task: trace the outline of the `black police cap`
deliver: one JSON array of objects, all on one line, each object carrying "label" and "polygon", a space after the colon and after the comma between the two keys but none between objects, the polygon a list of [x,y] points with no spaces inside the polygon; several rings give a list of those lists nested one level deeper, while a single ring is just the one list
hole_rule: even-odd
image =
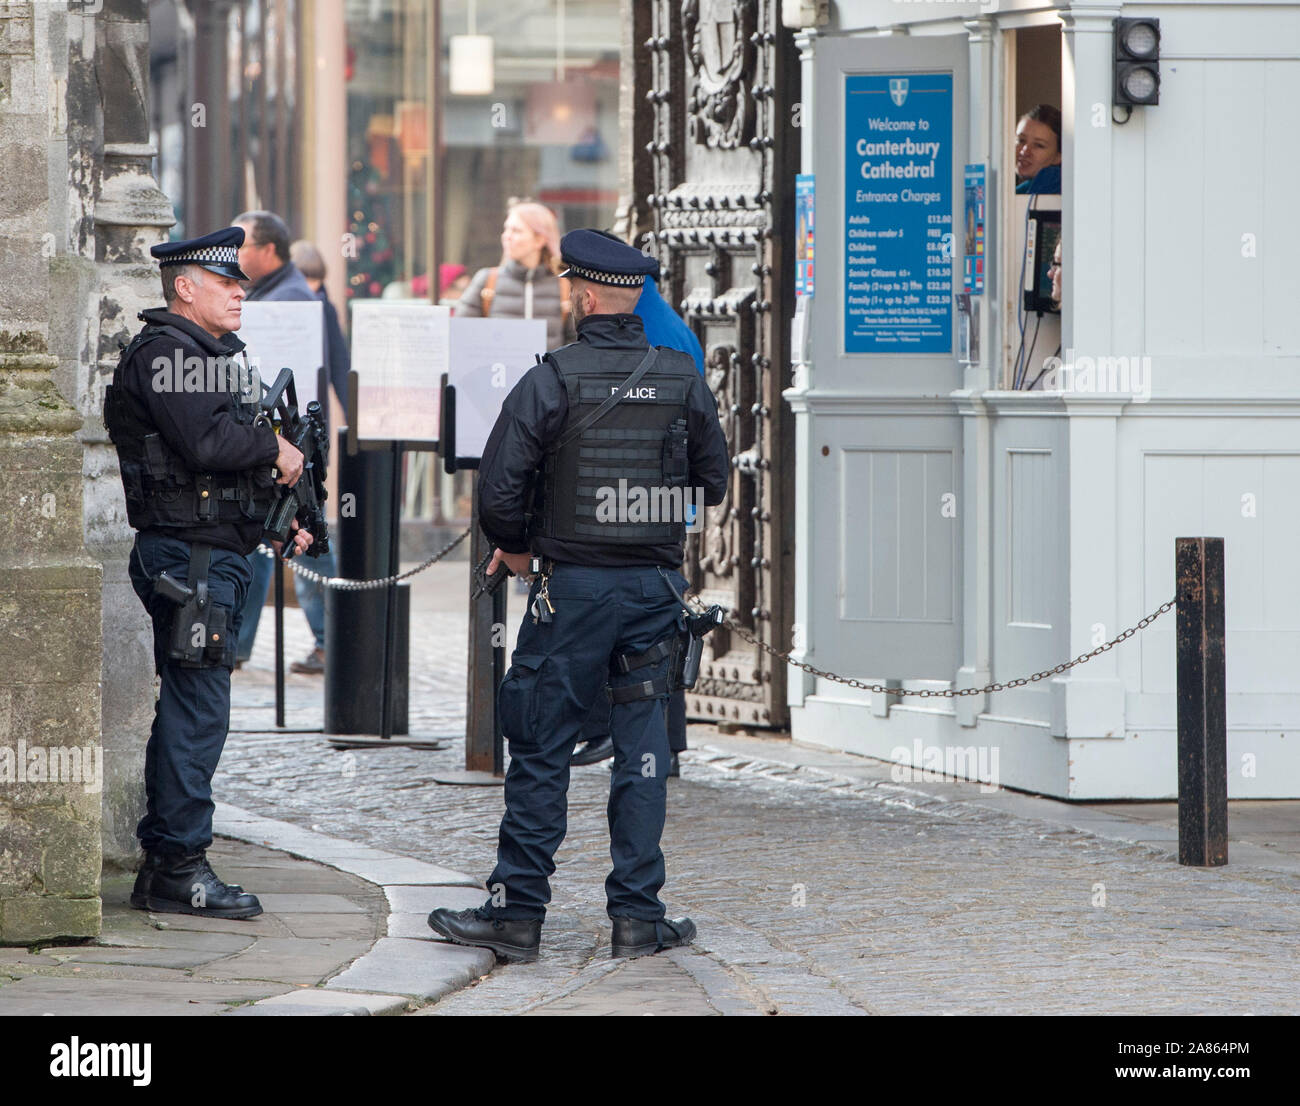
[{"label": "black police cap", "polygon": [[196,265],[218,274],[244,281],[249,279],[238,266],[238,248],[243,245],[245,235],[242,227],[230,226],[192,240],[168,242],[151,247],[151,255],[159,261],[160,266],[188,264]]},{"label": "black police cap", "polygon": [[578,229],[565,234],[561,241],[561,258],[567,268],[559,275],[577,277],[595,283],[628,287],[644,285],[646,275],[653,275],[658,269],[657,260],[643,254],[607,232],[591,229]]}]

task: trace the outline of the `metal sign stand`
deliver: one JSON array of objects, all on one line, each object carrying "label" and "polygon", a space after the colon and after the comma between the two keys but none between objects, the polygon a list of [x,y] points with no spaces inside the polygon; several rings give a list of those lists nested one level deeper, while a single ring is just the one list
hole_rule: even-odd
[{"label": "metal sign stand", "polygon": [[[440,784],[466,786],[501,786],[504,782],[504,743],[496,708],[496,693],[504,676],[505,644],[496,644],[495,627],[505,626],[507,594],[503,583],[488,596],[470,600],[469,619],[465,770],[439,773],[433,779]],[[442,403],[443,425],[441,434],[445,470],[449,475],[461,469],[478,470],[479,458],[457,457],[455,434],[455,388],[444,374]],[[490,549],[479,525],[479,488],[475,470],[472,493],[470,566],[477,565]],[[471,571],[468,588],[472,597],[475,582]]]},{"label": "metal sign stand", "polygon": [[[432,750],[444,748],[446,742],[438,738],[393,734],[396,690],[395,672],[399,650],[398,631],[398,583],[392,580],[386,588],[386,609],[381,691],[381,730],[380,734],[326,734],[327,739],[334,748],[414,747]],[[400,572],[400,523],[402,500],[402,466],[404,451],[438,451],[438,442],[411,442],[392,440],[360,440],[357,435],[358,373],[352,369],[348,381],[350,418],[347,436],[347,452],[354,456],[358,450],[390,450],[392,458],[392,478],[390,486],[390,501],[388,577],[396,577]]]}]

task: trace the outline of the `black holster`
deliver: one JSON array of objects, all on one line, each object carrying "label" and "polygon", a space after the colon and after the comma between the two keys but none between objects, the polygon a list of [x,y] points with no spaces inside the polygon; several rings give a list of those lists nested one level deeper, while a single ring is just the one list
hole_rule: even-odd
[{"label": "black holster", "polygon": [[163,573],[154,581],[155,591],[175,604],[168,641],[167,660],[183,667],[203,668],[218,667],[233,667],[236,645],[229,631],[229,611],[212,603],[207,581],[212,547],[203,543],[192,543],[187,585],[181,585]]}]

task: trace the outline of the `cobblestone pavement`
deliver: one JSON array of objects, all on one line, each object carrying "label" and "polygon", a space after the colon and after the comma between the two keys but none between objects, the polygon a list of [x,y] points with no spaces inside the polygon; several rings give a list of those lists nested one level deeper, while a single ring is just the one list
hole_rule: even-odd
[{"label": "cobblestone pavement", "polygon": [[[1300,1013],[1300,962],[1293,956],[1300,912],[1295,875],[1240,866],[1211,870],[1181,868],[1165,854],[964,801],[876,779],[774,764],[788,744],[775,739],[729,739],[711,752],[708,727],[694,727],[682,779],[672,781],[665,843],[669,880],[663,895],[671,913],[689,913],[700,927],[696,947],[635,962],[610,961],[602,882],[608,870],[607,771],[600,766],[575,770],[570,793],[569,835],[561,849],[539,963],[506,966],[423,1012],[432,1014],[567,1013],[1187,1014]],[[412,637],[412,731],[448,736],[445,750],[333,751],[318,734],[257,732],[270,726],[270,634],[262,636],[252,665],[236,676],[236,725],[213,788],[221,800],[361,843],[485,876],[491,869],[502,799],[500,789],[441,787],[431,779],[437,771],[463,766],[464,616],[452,610],[464,594],[464,563],[418,578]],[[319,682],[292,677],[293,725],[320,725]],[[307,649],[301,615],[289,612],[290,658]]]}]

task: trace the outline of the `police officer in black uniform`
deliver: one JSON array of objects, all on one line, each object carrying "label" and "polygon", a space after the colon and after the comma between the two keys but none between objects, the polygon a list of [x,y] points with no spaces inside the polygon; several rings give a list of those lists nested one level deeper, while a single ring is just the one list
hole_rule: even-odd
[{"label": "police officer in black uniform", "polygon": [[664,714],[683,621],[681,573],[687,496],[697,491],[706,506],[718,505],[728,491],[729,455],[713,397],[689,355],[663,347],[650,348],[633,307],[654,261],[604,232],[578,229],[560,243],[579,337],[530,370],[507,398],[485,448],[479,472],[481,524],[495,551],[490,569],[534,576],[526,614],[497,705],[510,752],[496,868],[486,883],[490,896],[484,906],[456,912],[439,908],[429,915],[430,928],[454,942],[490,948],[504,959],[536,960],[556,851],[565,836],[570,757],[584,721],[607,684],[612,688],[615,753],[608,810],[613,870],[605,882],[614,956],[642,955],[689,943],[697,930],[690,918],[668,919],[658,895],[666,875],[661,847],[670,753]]},{"label": "police officer in black uniform", "polygon": [[[165,307],[140,313],[145,326],[124,350],[104,399],[105,423],[118,453],[130,525],[138,531],[129,564],[132,584],[153,622],[155,663],[162,682],[145,760],[146,812],[136,831],[146,855],[130,900],[137,909],[247,919],[263,912],[257,897],[218,879],[205,856],[212,839],[211,782],[227,735],[231,680],[241,610],[251,576],[245,557],[259,543],[278,483],[293,486],[303,471],[303,454],[279,436],[260,411],[261,383],[242,356],[243,344],[231,332],[239,328],[244,275],[236,262],[244,231],[231,227],[191,241],[164,243],[150,250],[161,266]],[[300,529],[293,537],[293,549],[306,552],[312,536]]]}]

